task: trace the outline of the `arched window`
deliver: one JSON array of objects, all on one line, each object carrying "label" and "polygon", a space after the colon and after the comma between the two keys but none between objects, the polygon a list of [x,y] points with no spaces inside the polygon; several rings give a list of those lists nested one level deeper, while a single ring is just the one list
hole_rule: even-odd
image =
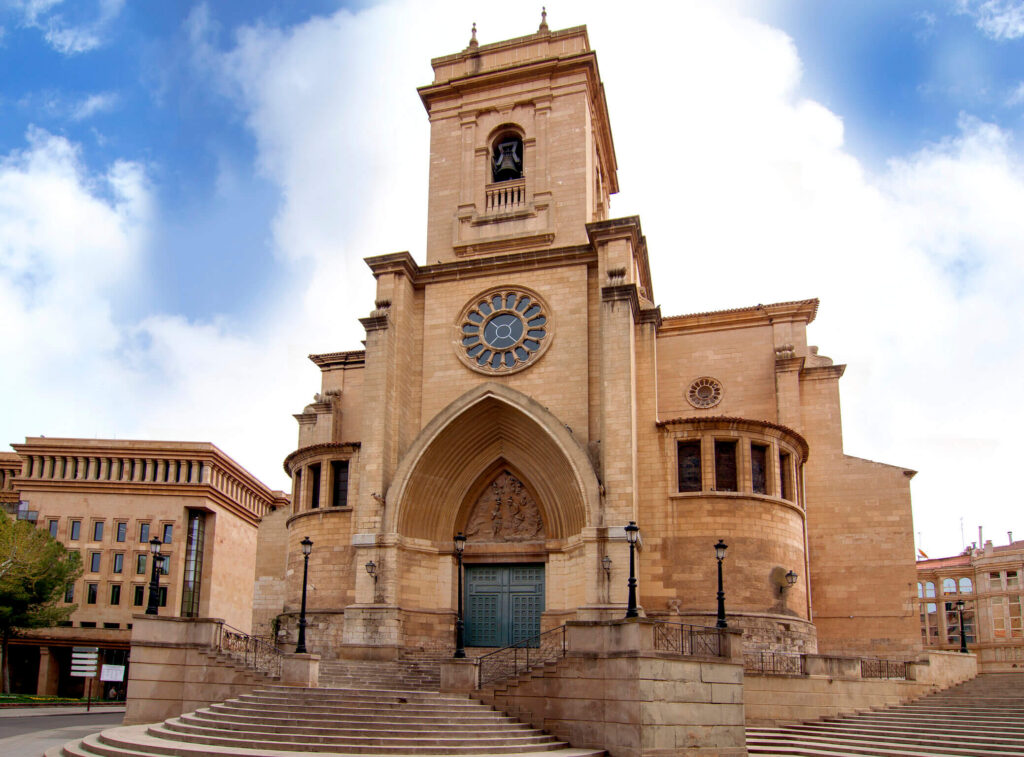
[{"label": "arched window", "polygon": [[973,585],[971,579],[967,577],[961,577],[959,580],[959,588],[961,594],[966,594],[973,593]]},{"label": "arched window", "polygon": [[930,581],[926,583],[925,592],[925,596],[929,598],[934,598],[936,595],[936,588],[934,583]]},{"label": "arched window", "polygon": [[956,594],[956,581],[952,578],[944,578],[943,581],[943,594]]},{"label": "arched window", "polygon": [[514,132],[504,132],[494,140],[492,154],[492,179],[494,183],[518,179],[523,177],[523,143],[521,137]]}]

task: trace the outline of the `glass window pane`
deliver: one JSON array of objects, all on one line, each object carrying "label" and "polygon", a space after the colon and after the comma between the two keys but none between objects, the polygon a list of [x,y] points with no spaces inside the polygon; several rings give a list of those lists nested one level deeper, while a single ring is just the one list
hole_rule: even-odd
[{"label": "glass window pane", "polygon": [[116,542],[126,542],[127,522],[117,522],[116,529]]},{"label": "glass window pane", "polygon": [[970,578],[966,577],[959,578],[959,590],[961,594],[973,593],[973,584]]},{"label": "glass window pane", "polygon": [[49,530],[49,535],[53,538],[57,538],[58,526],[59,521],[56,519],[51,519],[48,524]]},{"label": "glass window pane", "polygon": [[690,441],[688,442],[679,442],[677,446],[678,481],[678,492],[694,492],[701,491],[701,470],[700,441]]},{"label": "glass window pane", "polygon": [[73,540],[78,540],[80,537],[80,532],[81,522],[77,520],[71,520],[70,539]]},{"label": "glass window pane", "polygon": [[150,539],[150,523],[139,523],[139,542],[142,543],[148,542]]},{"label": "glass window pane", "polygon": [[956,581],[952,578],[945,578],[942,585],[944,594],[956,594]]},{"label": "glass window pane", "polygon": [[762,445],[751,445],[751,462],[752,488],[754,493],[767,494],[767,458],[768,448]]},{"label": "glass window pane", "polygon": [[164,544],[171,544],[173,535],[173,524],[165,524],[163,528],[163,540],[162,540]]},{"label": "glass window pane", "polygon": [[715,441],[714,445],[715,453],[715,478],[717,491],[737,491],[736,441]]},{"label": "glass window pane", "polygon": [[94,523],[93,530],[93,541],[102,541],[103,538],[104,524],[101,520]]}]

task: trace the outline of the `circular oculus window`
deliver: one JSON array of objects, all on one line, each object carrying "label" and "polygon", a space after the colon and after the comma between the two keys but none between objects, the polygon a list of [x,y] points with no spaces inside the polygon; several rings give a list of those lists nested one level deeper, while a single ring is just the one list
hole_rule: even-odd
[{"label": "circular oculus window", "polygon": [[473,300],[465,307],[457,323],[458,335],[457,352],[465,364],[476,371],[487,373],[512,373],[527,367],[539,358],[551,340],[549,319],[546,306],[535,293],[519,288],[503,288],[484,293]]},{"label": "circular oculus window", "polygon": [[722,388],[719,381],[710,377],[700,377],[692,382],[686,394],[687,399],[691,405],[697,408],[709,408],[715,406],[721,401],[722,395]]}]

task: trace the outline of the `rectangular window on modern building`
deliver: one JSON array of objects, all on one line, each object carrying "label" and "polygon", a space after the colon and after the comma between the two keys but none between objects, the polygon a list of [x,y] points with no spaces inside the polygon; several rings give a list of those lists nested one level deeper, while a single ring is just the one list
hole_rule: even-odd
[{"label": "rectangular window on modern building", "polygon": [[80,535],[81,521],[77,520],[71,520],[70,527],[69,540],[80,540]]},{"label": "rectangular window on modern building", "polygon": [[163,538],[162,540],[164,544],[171,544],[173,539],[173,524],[163,524]]},{"label": "rectangular window on modern building", "polygon": [[90,572],[99,572],[101,565],[101,553],[97,552],[93,552],[90,556]]},{"label": "rectangular window on modern building", "polygon": [[104,525],[104,521],[97,521],[93,523],[93,530],[92,541],[103,541]]},{"label": "rectangular window on modern building", "polygon": [[127,533],[127,522],[122,521],[116,523],[116,542],[125,542]]},{"label": "rectangular window on modern building", "polygon": [[78,625],[82,628],[96,628],[98,624],[94,621],[81,621]]},{"label": "rectangular window on modern building", "polygon": [[115,606],[120,605],[121,591],[121,584],[112,584],[110,588],[110,605]]},{"label": "rectangular window on modern building", "polygon": [[309,466],[310,487],[311,491],[310,498],[310,508],[318,508],[320,504],[320,464],[318,463]]},{"label": "rectangular window on modern building", "polygon": [[150,538],[150,523],[139,523],[139,542],[144,543],[149,542]]},{"label": "rectangular window on modern building", "polygon": [[133,606],[142,606],[144,601],[145,587],[141,585],[135,585],[133,588],[133,600],[132,602]]},{"label": "rectangular window on modern building", "polygon": [[158,603],[159,607],[166,607],[167,603],[167,586],[160,586],[158,594],[159,601]]},{"label": "rectangular window on modern building", "polygon": [[58,531],[58,526],[59,522],[58,519],[51,519],[48,523],[49,535],[56,540]]},{"label": "rectangular window on modern building", "polygon": [[789,501],[793,499],[792,494],[793,489],[792,484],[790,458],[790,453],[780,451],[779,462],[780,497]]},{"label": "rectangular window on modern building", "polygon": [[146,571],[147,563],[147,554],[136,554],[136,573],[140,575],[145,575]]},{"label": "rectangular window on modern building", "polygon": [[191,509],[188,514],[185,549],[183,585],[181,608],[181,617],[197,617],[199,613],[199,605],[203,564],[203,555],[205,539],[205,513]]},{"label": "rectangular window on modern building", "polygon": [[767,472],[768,448],[763,445],[751,444],[751,463],[752,489],[754,493],[767,494]]},{"label": "rectangular window on modern building", "polygon": [[717,491],[737,491],[737,460],[736,455],[737,445],[735,441],[719,441],[714,442],[715,458],[715,487]]},{"label": "rectangular window on modern building", "polygon": [[345,460],[336,460],[331,462],[332,481],[331,500],[330,506],[335,507],[347,507],[348,476],[349,472],[349,461]]},{"label": "rectangular window on modern building", "polygon": [[683,492],[700,492],[702,487],[701,474],[701,445],[699,440],[695,441],[681,441],[677,443],[678,491]]},{"label": "rectangular window on modern building", "polygon": [[98,584],[94,583],[87,583],[87,604],[93,605],[97,603],[98,589]]},{"label": "rectangular window on modern building", "polygon": [[123,567],[124,555],[121,553],[114,553],[112,572],[116,574],[119,574],[123,572]]},{"label": "rectangular window on modern building", "polygon": [[74,602],[74,583],[67,583],[64,596],[64,602],[69,603]]}]

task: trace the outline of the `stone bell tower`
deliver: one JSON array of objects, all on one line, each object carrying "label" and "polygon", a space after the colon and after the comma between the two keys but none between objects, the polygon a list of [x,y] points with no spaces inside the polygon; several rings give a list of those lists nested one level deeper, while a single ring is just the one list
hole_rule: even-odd
[{"label": "stone bell tower", "polygon": [[469,46],[459,53],[433,59],[434,83],[418,89],[431,123],[430,187],[428,211],[427,261],[431,264],[477,255],[588,244],[585,224],[607,218],[609,195],[618,191],[616,162],[605,97],[594,52],[590,48],[585,26],[551,32],[544,20],[536,34],[481,46],[477,43],[475,24]]}]

